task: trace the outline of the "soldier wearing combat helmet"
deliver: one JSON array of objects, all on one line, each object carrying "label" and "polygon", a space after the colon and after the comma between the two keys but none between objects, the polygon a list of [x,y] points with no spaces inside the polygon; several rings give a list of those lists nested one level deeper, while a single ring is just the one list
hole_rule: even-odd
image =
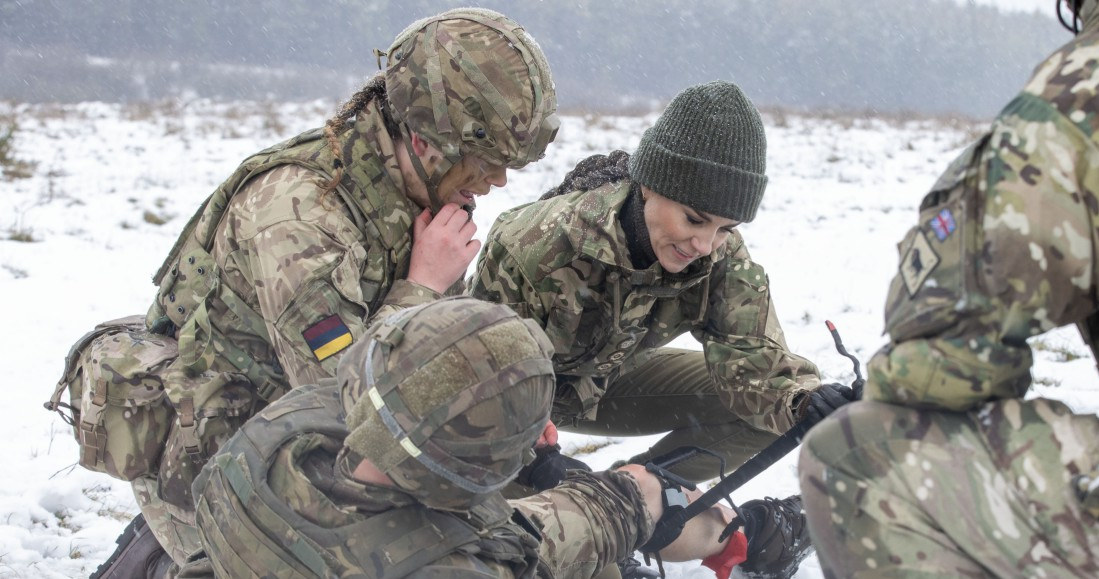
[{"label": "soldier wearing combat helmet", "polygon": [[[522,500],[506,501],[498,491],[517,475],[547,424],[552,398],[552,345],[539,327],[503,306],[457,296],[409,309],[384,319],[342,358],[336,379],[295,390],[250,420],[209,462],[195,483],[198,526],[204,547],[183,570],[180,576],[384,577],[589,578],[643,544],[662,513],[660,480],[637,464],[604,473],[575,472],[559,487]],[[707,559],[714,568],[730,567],[743,557],[743,543],[717,537],[734,516],[730,508],[714,508],[693,520],[663,553],[668,560]]]},{"label": "soldier wearing combat helmet", "polygon": [[889,343],[870,360],[864,401],[846,407],[812,429],[803,444],[799,471],[810,531],[826,576],[1099,577],[1099,419],[1093,413],[1076,413],[1057,401],[1024,397],[1030,388],[1033,359],[1028,339],[1063,325],[1076,324],[1094,353],[1099,335],[1099,202],[1099,0],[1078,0],[1056,3],[1066,25],[1078,35],[1036,67],[1031,79],[993,122],[989,130],[953,162],[919,206],[919,222],[898,245],[900,262],[885,307]]},{"label": "soldier wearing combat helmet", "polygon": [[[158,454],[122,465],[149,464],[157,466],[118,476],[132,481],[148,528],[136,520],[137,539],[147,541],[149,528],[177,564],[197,547],[190,484],[206,460],[249,416],[294,388],[333,376],[342,353],[363,337],[370,322],[401,309],[435,300],[455,288],[480,246],[469,214],[477,197],[506,182],[506,171],[539,159],[557,132],[555,88],[541,49],[520,25],[500,14],[481,9],[456,9],[416,22],[398,36],[384,55],[386,65],[324,127],[309,131],[247,158],[195,214],[153,280],[161,288],[145,320],[149,332],[177,339],[179,355],[160,375],[167,395],[166,440],[133,432],[123,434],[140,442],[140,452]],[[115,561],[99,570],[107,576],[139,573],[138,567],[156,565],[157,553],[119,545],[133,564]]]}]

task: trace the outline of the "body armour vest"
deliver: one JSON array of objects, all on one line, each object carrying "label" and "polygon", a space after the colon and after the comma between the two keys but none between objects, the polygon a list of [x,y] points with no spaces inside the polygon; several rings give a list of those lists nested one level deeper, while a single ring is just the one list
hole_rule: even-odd
[{"label": "body armour vest", "polygon": [[[320,385],[309,385],[296,389],[249,421],[209,462],[195,482],[196,514],[206,553],[218,574],[234,577],[257,576],[300,577],[360,577],[394,579],[430,570],[434,562],[459,551],[504,563],[515,570],[514,577],[534,577],[538,563],[537,538],[509,519],[514,516],[510,506],[498,495],[462,517],[410,503],[377,513],[363,513],[343,505],[329,504],[329,511],[341,510],[342,524],[321,525],[297,512],[271,487],[268,476],[281,448],[305,436],[312,436],[330,451],[338,451],[348,433],[341,417],[339,389],[334,380],[326,380]],[[440,568],[447,577],[485,577],[483,573]],[[338,475],[327,481],[321,476],[320,484],[328,488],[339,486]],[[307,456],[294,454],[294,462],[299,465]]]},{"label": "body armour vest", "polygon": [[[219,267],[210,253],[219,224],[233,196],[255,177],[276,167],[287,165],[301,166],[328,180],[336,161],[321,129],[313,129],[251,156],[206,200],[186,226],[152,281],[159,286],[158,294],[146,317],[146,325],[155,333],[177,336],[183,367],[193,376],[213,369],[215,356],[226,360],[234,370],[245,376],[263,400],[272,401],[290,389],[275,355],[267,352],[258,359],[254,351],[246,351],[225,336],[228,332],[251,335],[268,345],[272,343],[263,318],[235,292],[220,280]],[[374,312],[394,281],[406,276],[411,248],[409,229],[392,216],[403,210],[404,192],[396,189],[386,175],[386,170],[365,130],[356,126],[340,136],[348,155],[356,161],[346,167],[342,180],[332,193],[334,206],[340,201],[357,227],[369,241],[366,259],[370,272],[360,280],[365,303]],[[211,316],[216,311],[223,315]]]}]

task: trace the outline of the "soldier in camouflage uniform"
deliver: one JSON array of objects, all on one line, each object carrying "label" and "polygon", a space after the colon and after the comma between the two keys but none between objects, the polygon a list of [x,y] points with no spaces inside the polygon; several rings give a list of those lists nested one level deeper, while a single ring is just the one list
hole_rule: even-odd
[{"label": "soldier in camouflage uniform", "polygon": [[157,471],[132,481],[141,510],[160,543],[177,563],[197,547],[190,485],[205,461],[252,414],[294,388],[334,375],[342,351],[362,338],[370,320],[396,310],[434,300],[458,283],[479,248],[469,214],[477,197],[506,182],[506,171],[539,159],[557,131],[555,89],[541,49],[520,25],[498,13],[477,9],[456,9],[416,22],[400,34],[386,53],[387,65],[324,128],[309,131],[248,158],[192,218],[153,281],[161,287],[146,319],[151,331],[178,338],[180,356],[167,368],[164,381],[175,414]]},{"label": "soldier in camouflage uniform", "polygon": [[900,265],[886,304],[886,326],[891,341],[870,361],[864,401],[852,405],[812,429],[802,447],[800,476],[811,533],[827,577],[912,576],[1099,577],[1099,491],[1099,418],[1074,413],[1058,401],[1023,398],[1031,383],[1032,354],[1026,339],[1066,324],[1077,324],[1094,353],[1099,322],[1099,284],[1096,247],[1099,219],[1099,0],[1069,2],[1074,30],[1082,20],[1081,33],[1037,67],[1031,80],[998,116],[987,133],[956,160],[920,204],[920,223],[899,244]]},{"label": "soldier in camouflage uniform", "polygon": [[[498,491],[517,474],[548,421],[552,396],[552,347],[542,330],[504,306],[456,296],[387,316],[342,358],[335,378],[295,390],[251,419],[206,465],[194,486],[203,551],[195,554],[180,575],[186,577],[398,577],[588,578],[644,542],[661,514],[661,481],[637,465],[604,473],[574,472],[559,488],[508,503]],[[728,509],[713,509],[696,518],[664,554],[670,559],[703,558],[718,569],[729,544],[743,552],[743,534],[720,543],[716,538],[733,513]]]},{"label": "soldier in camouflage uniform", "polygon": [[[714,82],[689,88],[677,96],[643,137],[633,156],[620,151],[583,160],[559,186],[534,202],[503,213],[493,225],[470,288],[472,296],[505,304],[544,328],[555,348],[554,366],[557,376],[553,420],[564,428],[597,435],[640,435],[670,432],[647,452],[631,459],[638,464],[683,445],[699,445],[723,455],[730,469],[740,465],[812,411],[826,412],[845,401],[846,390],[831,384],[822,389],[816,365],[788,350],[772,301],[766,272],[751,257],[737,225],[753,220],[764,193],[766,144],[763,124],[755,107],[733,83]],[[785,554],[794,564],[778,575],[792,573],[809,543],[798,539],[802,525],[798,497],[784,501],[760,502],[761,519],[771,520],[770,509],[793,521],[780,543],[803,545]],[[695,482],[718,476],[718,463],[704,456],[677,465],[671,470]],[[685,332],[702,342],[702,352],[664,347]],[[745,570],[766,568],[765,562],[750,558]],[[550,487],[554,481],[535,481],[535,488]]]}]

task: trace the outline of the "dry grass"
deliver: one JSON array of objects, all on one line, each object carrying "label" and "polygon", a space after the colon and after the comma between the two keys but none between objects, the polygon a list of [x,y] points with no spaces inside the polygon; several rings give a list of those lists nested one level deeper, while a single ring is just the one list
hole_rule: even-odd
[{"label": "dry grass", "polygon": [[25,179],[31,177],[38,163],[18,158],[15,153],[16,134],[19,129],[17,120],[14,115],[4,115],[0,120],[0,172],[5,180]]},{"label": "dry grass", "polygon": [[580,445],[567,449],[567,453],[571,456],[576,456],[589,455],[596,452],[601,449],[615,444],[616,441],[609,439],[604,440],[596,440],[590,441],[585,444]]},{"label": "dry grass", "polygon": [[1069,347],[1058,344],[1053,344],[1041,339],[1031,341],[1031,346],[1035,351],[1049,353],[1055,362],[1070,362],[1087,356]]}]

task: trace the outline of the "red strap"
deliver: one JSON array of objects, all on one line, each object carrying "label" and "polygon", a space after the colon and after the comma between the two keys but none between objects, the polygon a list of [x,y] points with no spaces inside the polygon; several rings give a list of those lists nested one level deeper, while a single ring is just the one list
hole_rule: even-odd
[{"label": "red strap", "polygon": [[710,556],[702,561],[702,565],[712,569],[718,579],[729,579],[732,569],[747,559],[747,538],[743,532],[738,531],[733,533],[722,552]]}]

